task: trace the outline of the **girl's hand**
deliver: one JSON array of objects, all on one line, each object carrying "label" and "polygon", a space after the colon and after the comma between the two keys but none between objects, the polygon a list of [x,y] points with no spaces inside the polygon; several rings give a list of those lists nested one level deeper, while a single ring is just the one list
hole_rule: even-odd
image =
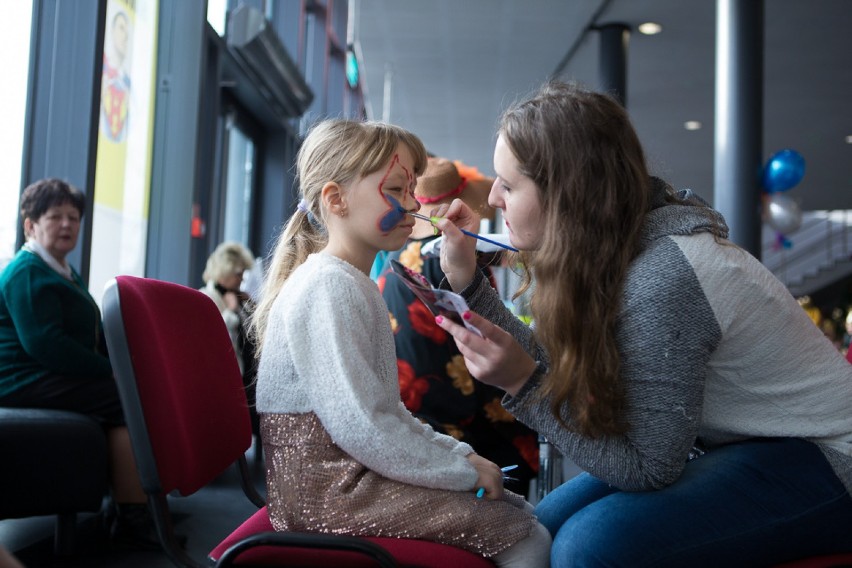
[{"label": "girl's hand", "polygon": [[449,284],[454,291],[461,291],[470,284],[477,269],[476,254],[476,240],[463,234],[458,228],[462,228],[472,232],[478,232],[479,217],[460,199],[456,199],[449,205],[443,205],[432,212],[432,216],[443,217],[440,221],[436,222],[435,226],[443,232],[443,240],[440,250],[440,264]]},{"label": "girl's hand", "polygon": [[478,474],[475,490],[481,488],[485,488],[485,498],[492,500],[497,500],[503,497],[503,473],[497,465],[482,457],[474,453],[470,453],[467,458],[476,469]]},{"label": "girl's hand", "polygon": [[482,332],[481,338],[462,325],[456,324],[448,318],[438,316],[435,322],[453,336],[471,375],[481,382],[500,388],[512,396],[516,395],[535,371],[536,362],[509,333],[473,312],[468,311],[463,314],[464,318]]}]

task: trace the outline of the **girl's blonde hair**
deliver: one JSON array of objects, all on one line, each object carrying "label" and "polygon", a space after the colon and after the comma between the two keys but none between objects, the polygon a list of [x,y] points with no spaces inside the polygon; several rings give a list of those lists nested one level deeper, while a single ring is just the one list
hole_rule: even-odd
[{"label": "girl's blonde hair", "polygon": [[404,144],[410,151],[414,160],[414,175],[418,176],[425,170],[427,153],[420,139],[412,133],[400,127],[380,122],[339,119],[329,119],[318,123],[311,129],[298,151],[296,180],[298,184],[299,205],[277,239],[259,303],[252,317],[250,331],[255,336],[258,357],[262,349],[266,326],[272,305],[288,277],[311,254],[321,250],[327,245],[326,214],[321,201],[321,190],[328,182],[335,182],[344,187],[385,167],[397,151],[399,145]]}]

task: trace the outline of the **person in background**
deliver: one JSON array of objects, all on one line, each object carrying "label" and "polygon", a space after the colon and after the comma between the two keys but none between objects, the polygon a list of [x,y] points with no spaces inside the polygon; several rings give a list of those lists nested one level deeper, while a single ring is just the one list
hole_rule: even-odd
[{"label": "person in background", "polygon": [[206,284],[200,290],[213,300],[221,314],[231,339],[245,387],[246,401],[249,408],[253,433],[259,436],[259,418],[255,409],[255,379],[257,371],[256,349],[252,337],[247,328],[249,319],[255,304],[249,293],[243,290],[244,276],[255,267],[255,261],[251,251],[238,242],[227,241],[218,245],[208,259],[202,276]]},{"label": "person in background", "polygon": [[97,420],[106,430],[110,460],[112,497],[116,505],[116,515],[111,527],[113,542],[123,545],[160,548],[140,482],[110,362],[107,355],[100,311],[81,277],[65,258],[77,244],[86,199],[80,190],[59,179],[49,178],[36,181],[23,191],[20,208],[26,243],[0,275],[0,407],[59,409],[78,412]]},{"label": "person in background", "polygon": [[254,266],[254,257],[248,249],[238,242],[229,241],[219,244],[207,260],[202,277],[206,285],[199,289],[214,301],[222,315],[232,341],[241,372],[245,379],[246,369],[253,365],[254,352],[246,338],[245,324],[251,311],[251,301],[248,294],[241,290],[244,274]]},{"label": "person in background", "polygon": [[[400,391],[406,407],[418,418],[426,422],[438,431],[470,444],[478,454],[502,466],[517,465],[505,487],[524,495],[528,493],[530,479],[534,478],[538,469],[538,449],[537,434],[518,421],[500,405],[503,391],[492,386],[473,380],[451,336],[438,327],[428,309],[389,267],[389,260],[395,260],[414,271],[422,274],[433,286],[438,287],[444,278],[438,253],[424,253],[421,248],[438,237],[429,221],[416,219],[410,238],[401,249],[389,253],[385,271],[377,282],[389,310],[396,349]],[[429,158],[426,169],[417,182],[414,195],[424,208],[433,208],[459,197],[481,218],[492,219],[495,211],[487,205],[487,199],[492,181],[487,179],[469,180],[462,177],[453,162],[442,158]],[[489,263],[496,261],[493,254],[479,254],[481,269],[490,277]]]},{"label": "person in background", "polygon": [[475,229],[475,216],[460,199],[436,213],[443,233],[442,264],[449,286],[464,296],[472,310],[463,316],[483,333],[482,338],[444,317],[440,327],[453,334],[473,376],[506,391],[503,403],[510,412],[536,430],[585,471],[543,498],[535,513],[553,535],[552,566],[769,566],[821,554],[849,553],[852,546],[852,369],[785,288],[759,261],[730,241],[724,218],[690,190],[677,191],[648,172],[643,148],[624,108],[610,96],[554,80],[503,114],[494,153],[496,179],[488,203],[502,210],[512,245],[521,250],[525,266],[536,279],[531,302],[536,329],[525,328],[505,307],[477,268],[472,244],[457,228]]},{"label": "person in background", "polygon": [[369,272],[378,251],[399,249],[410,235],[414,220],[404,213],[420,209],[413,192],[416,179],[426,166],[426,153],[420,140],[408,131],[388,124],[337,119],[320,122],[310,130],[297,155],[298,207],[279,236],[252,326],[261,349],[257,383],[257,402],[267,466],[267,489],[270,519],[275,530],[424,539],[455,546],[492,558],[499,567],[535,568],[548,565],[550,536],[531,514],[531,507],[519,496],[504,489],[501,468],[475,453],[469,445],[437,432],[413,417],[400,400],[395,349],[386,306]]}]

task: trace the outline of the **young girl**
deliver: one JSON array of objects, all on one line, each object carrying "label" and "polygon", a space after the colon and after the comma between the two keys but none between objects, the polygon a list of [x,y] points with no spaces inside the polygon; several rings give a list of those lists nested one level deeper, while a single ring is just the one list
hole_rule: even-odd
[{"label": "young girl", "polygon": [[[452,545],[492,558],[500,566],[548,567],[550,538],[521,497],[503,490],[500,467],[476,455],[470,446],[438,433],[411,416],[399,397],[395,349],[386,307],[369,271],[377,251],[399,249],[411,234],[414,218],[398,215],[393,201],[413,212],[420,208],[413,194],[416,178],[425,169],[426,151],[417,137],[389,124],[331,120],[316,125],[300,148],[297,166],[302,200],[279,239],[253,324],[261,350],[257,386],[257,405],[268,466],[267,481],[270,518],[276,530],[425,539]],[[475,498],[477,488],[485,488],[485,499]]]}]

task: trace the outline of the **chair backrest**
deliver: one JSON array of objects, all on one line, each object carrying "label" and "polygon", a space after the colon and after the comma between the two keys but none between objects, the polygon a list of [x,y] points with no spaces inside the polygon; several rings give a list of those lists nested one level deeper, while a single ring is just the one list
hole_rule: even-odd
[{"label": "chair backrest", "polygon": [[129,276],[120,276],[108,283],[104,296],[104,324],[108,347],[143,487],[148,494],[166,494],[175,490],[184,495],[191,494],[210,482],[245,453],[252,441],[250,418],[238,363],[224,321],[213,301],[198,290],[168,282]]}]

